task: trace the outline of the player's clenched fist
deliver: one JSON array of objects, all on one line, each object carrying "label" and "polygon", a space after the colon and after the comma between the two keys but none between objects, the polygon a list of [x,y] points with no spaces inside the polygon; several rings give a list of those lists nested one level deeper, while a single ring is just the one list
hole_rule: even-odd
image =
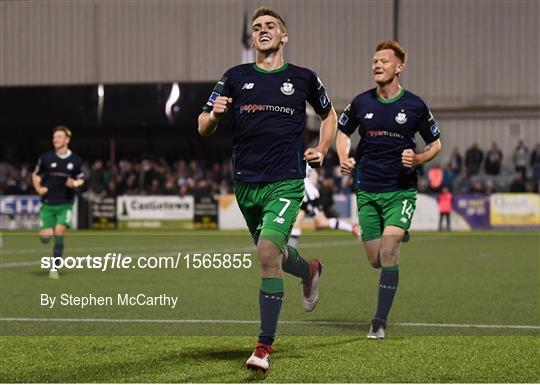
[{"label": "player's clenched fist", "polygon": [[411,149],[407,149],[402,151],[402,164],[406,167],[411,168],[415,166],[416,166],[415,158],[415,154],[413,150]]},{"label": "player's clenched fist", "polygon": [[306,150],[304,154],[304,158],[312,168],[318,168],[322,166],[324,158],[324,156],[321,152],[314,148],[310,148]]},{"label": "player's clenched fist", "polygon": [[218,96],[214,102],[213,107],[213,111],[212,111],[215,118],[219,119],[226,112],[228,108],[232,103],[232,98],[224,96]]},{"label": "player's clenched fist", "polygon": [[355,167],[356,163],[355,159],[352,157],[342,160],[340,160],[340,170],[342,175],[349,175]]}]

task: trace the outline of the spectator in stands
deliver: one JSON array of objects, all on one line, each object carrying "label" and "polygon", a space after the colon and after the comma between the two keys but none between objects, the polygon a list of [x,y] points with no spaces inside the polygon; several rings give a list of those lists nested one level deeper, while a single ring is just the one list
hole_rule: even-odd
[{"label": "spectator in stands", "polygon": [[162,190],[160,179],[156,177],[151,180],[151,182],[150,186],[145,189],[145,193],[146,191],[148,195],[163,195],[164,193],[163,188]]},{"label": "spectator in stands", "polygon": [[500,174],[503,157],[502,151],[498,147],[496,142],[493,142],[490,150],[486,154],[485,169],[485,174],[490,175],[496,176]]},{"label": "spectator in stands", "polygon": [[88,178],[88,182],[87,185],[89,190],[95,193],[101,193],[105,188],[105,183],[103,171],[104,165],[103,161],[101,159],[97,159],[91,166],[90,174]]},{"label": "spectator in stands", "polygon": [[130,195],[137,195],[141,194],[141,190],[140,190],[138,182],[138,178],[136,174],[130,174],[127,179],[125,185],[125,187],[123,191],[123,194]]},{"label": "spectator in stands", "polygon": [[5,186],[6,181],[9,174],[9,170],[13,166],[7,162],[3,160],[1,161],[0,162],[0,191],[2,191]]},{"label": "spectator in stands", "polygon": [[529,159],[529,151],[528,147],[524,144],[523,140],[519,140],[519,141],[514,151],[513,156],[513,160],[515,168],[515,171],[521,173],[523,178],[521,179],[525,180],[527,175],[526,170]]},{"label": "spectator in stands", "polygon": [[443,186],[446,186],[451,191],[453,190],[453,186],[456,176],[453,171],[452,169],[451,162],[447,162],[444,167],[443,170]]},{"label": "spectator in stands", "polygon": [[525,180],[521,171],[522,170],[516,170],[516,172],[514,176],[514,178],[510,186],[510,192],[515,193],[521,193],[526,192],[526,185]]},{"label": "spectator in stands", "polygon": [[496,192],[494,185],[493,180],[487,179],[485,182],[484,188],[484,192],[486,195],[490,195]]},{"label": "spectator in stands", "polygon": [[153,179],[160,179],[160,175],[155,163],[152,159],[143,159],[141,163],[142,171],[139,175],[140,179],[140,187],[147,192],[151,189]]},{"label": "spectator in stands", "polygon": [[439,210],[439,231],[442,231],[443,221],[446,218],[446,230],[451,232],[451,226],[450,215],[453,209],[452,202],[453,198],[452,194],[446,186],[443,186],[441,192],[437,198]]},{"label": "spectator in stands", "polygon": [[534,185],[533,190],[535,192],[539,192],[540,184],[540,143],[537,143],[534,150],[532,151],[530,159],[530,165],[532,169],[532,181]]},{"label": "spectator in stands", "polygon": [[469,177],[478,174],[479,170],[480,170],[483,159],[483,153],[475,141],[472,146],[466,151],[465,158],[465,166],[467,173]]},{"label": "spectator in stands", "polygon": [[109,180],[107,184],[107,188],[102,194],[103,197],[115,197],[120,194],[118,194],[118,193],[116,181],[111,179],[112,180]]},{"label": "spectator in stands", "polygon": [[461,173],[462,169],[463,161],[462,157],[457,147],[454,147],[450,159],[451,169],[454,173],[454,177],[458,177]]},{"label": "spectator in stands", "polygon": [[201,168],[196,160],[192,160],[189,165],[188,175],[192,177],[196,180],[202,179],[204,176],[202,168]]},{"label": "spectator in stands", "polygon": [[428,173],[429,186],[431,191],[431,192],[436,193],[440,192],[443,185],[443,171],[439,164],[435,163],[436,164],[432,167],[431,167]]},{"label": "spectator in stands", "polygon": [[177,195],[179,192],[179,187],[176,175],[172,172],[168,172],[166,175],[165,180],[163,192],[167,195]]},{"label": "spectator in stands", "polygon": [[420,177],[419,176],[418,183],[418,193],[429,193],[429,184],[426,178]]},{"label": "spectator in stands", "polygon": [[9,173],[5,183],[6,183],[6,186],[5,190],[6,194],[21,194],[20,187],[19,189],[20,176],[20,172],[18,168],[16,167],[10,167]]},{"label": "spectator in stands", "polygon": [[19,190],[21,194],[27,195],[36,194],[36,192],[33,186],[32,179],[32,173],[30,172],[30,168],[28,164],[24,164],[21,168],[20,175],[19,186]]},{"label": "spectator in stands", "polygon": [[483,181],[481,179],[477,178],[472,181],[472,185],[470,191],[468,191],[472,194],[486,195],[485,194],[486,192]]}]

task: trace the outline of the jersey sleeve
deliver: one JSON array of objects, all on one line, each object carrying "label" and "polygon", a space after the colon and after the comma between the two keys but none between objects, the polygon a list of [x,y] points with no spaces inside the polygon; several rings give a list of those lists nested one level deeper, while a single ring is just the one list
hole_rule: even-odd
[{"label": "jersey sleeve", "polygon": [[43,163],[44,165],[43,159],[42,161],[43,156],[40,156],[37,161],[36,166],[34,170],[35,173],[39,175],[43,174],[44,170],[45,172],[44,168]]},{"label": "jersey sleeve", "polygon": [[231,85],[230,76],[230,70],[224,74],[214,87],[212,92],[207,102],[202,108],[202,110],[208,112],[212,111],[215,100],[221,95],[226,96],[230,96],[231,94],[230,83]]},{"label": "jersey sleeve", "polygon": [[311,70],[311,74],[307,101],[313,108],[318,115],[325,115],[331,110],[332,104],[328,96],[324,86],[322,82],[317,75],[317,74],[312,71]]},{"label": "jersey sleeve", "polygon": [[74,165],[74,167],[71,173],[71,176],[76,179],[80,179],[84,178],[84,174],[82,170],[82,160],[79,158],[78,158]]},{"label": "jersey sleeve", "polygon": [[431,143],[440,138],[440,130],[432,114],[427,105],[423,105],[424,110],[420,122],[418,131],[421,136],[427,145]]},{"label": "jersey sleeve", "polygon": [[356,118],[356,114],[354,110],[354,106],[351,102],[345,109],[341,115],[338,121],[338,129],[342,132],[349,136],[355,131],[359,124]]}]

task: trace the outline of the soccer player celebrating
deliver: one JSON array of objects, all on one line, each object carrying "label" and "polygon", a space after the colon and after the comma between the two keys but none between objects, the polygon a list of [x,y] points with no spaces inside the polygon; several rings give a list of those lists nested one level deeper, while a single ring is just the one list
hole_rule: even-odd
[{"label": "soccer player celebrating", "polygon": [[[286,244],[304,196],[305,163],[320,166],[334,138],[337,127],[337,117],[322,83],[313,71],[290,64],[284,60],[283,47],[288,40],[285,23],[278,13],[268,8],[259,8],[254,12],[252,26],[252,44],[256,51],[256,62],[237,66],[228,70],[216,85],[198,120],[198,132],[204,136],[213,134],[219,120],[229,109],[234,127],[233,161],[236,198],[257,249],[257,256],[260,264],[262,277],[259,296],[261,324],[258,342],[253,353],[246,362],[249,369],[267,371],[284,294],[283,271],[301,278],[303,285],[302,307],[308,312],[313,310],[319,299],[318,282],[323,266],[317,258],[308,262],[301,257],[295,248]],[[303,134],[306,123],[306,101],[310,104],[322,120],[319,145],[304,151]]]},{"label": "soccer player celebrating", "polygon": [[71,138],[71,132],[67,127],[59,126],[53,130],[53,145],[54,149],[41,155],[38,160],[35,170],[32,175],[32,180],[34,188],[41,197],[42,203],[39,214],[40,220],[40,235],[42,243],[47,244],[54,235],[53,257],[55,262],[49,273],[49,277],[55,279],[59,278],[57,267],[62,256],[64,247],[64,234],[71,224],[73,203],[76,189],[83,185],[84,181],[81,169],[82,163],[81,158],[67,148]]},{"label": "soccer player celebrating", "polygon": [[[437,155],[441,148],[439,129],[429,109],[423,100],[400,86],[399,76],[405,67],[406,51],[395,41],[387,40],[378,44],[372,63],[372,70],[376,87],[355,97],[340,117],[338,127],[337,148],[342,174],[349,175],[356,167],[355,180],[359,222],[362,232],[362,238],[369,262],[375,268],[381,268],[377,308],[367,338],[380,339],[385,337],[387,318],[398,286],[399,272],[398,258],[400,242],[408,240],[408,232],[416,204],[417,182],[416,166],[426,163]],[[358,128],[360,141],[354,158],[349,156],[351,143],[350,136]],[[415,135],[418,131],[427,145],[422,153],[415,153],[416,142]]]}]

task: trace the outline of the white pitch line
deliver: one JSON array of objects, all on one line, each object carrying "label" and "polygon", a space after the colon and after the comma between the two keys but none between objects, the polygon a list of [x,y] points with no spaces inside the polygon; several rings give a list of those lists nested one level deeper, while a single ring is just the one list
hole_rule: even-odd
[{"label": "white pitch line", "polygon": [[[20,317],[16,318],[11,318],[5,317],[0,319],[3,322],[70,322],[123,323],[146,323],[169,324],[199,324],[203,323],[210,324],[260,324],[259,320],[229,320],[187,319],[114,319],[92,318],[24,318]],[[478,324],[458,324],[444,323],[440,324],[424,323],[390,323],[388,325],[408,327],[456,328],[496,329],[515,329],[540,330],[540,326],[534,325],[500,325]],[[366,325],[368,323],[354,322],[316,321],[280,321],[279,324],[304,325],[355,326]]]}]

